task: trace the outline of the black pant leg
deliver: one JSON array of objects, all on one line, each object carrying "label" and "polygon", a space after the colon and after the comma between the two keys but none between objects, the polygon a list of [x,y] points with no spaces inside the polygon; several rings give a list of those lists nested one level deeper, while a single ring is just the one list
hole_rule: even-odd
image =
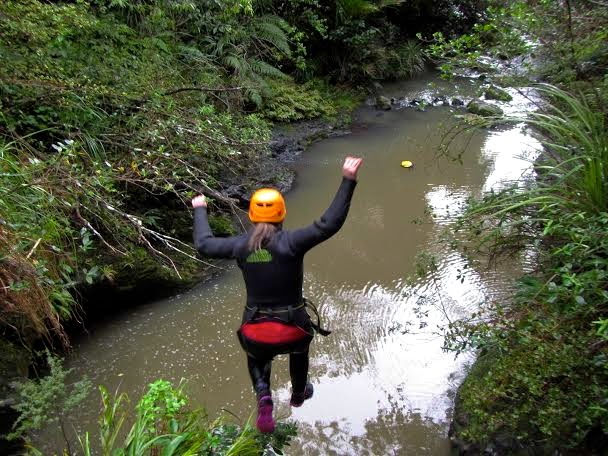
[{"label": "black pant leg", "polygon": [[292,391],[295,393],[303,393],[307,382],[309,363],[309,353],[307,349],[306,351],[297,353],[290,353],[289,364],[292,387]]},{"label": "black pant leg", "polygon": [[247,359],[249,374],[255,391],[258,397],[266,396],[271,394],[270,387],[271,363],[273,358],[255,358],[249,355],[248,354]]}]

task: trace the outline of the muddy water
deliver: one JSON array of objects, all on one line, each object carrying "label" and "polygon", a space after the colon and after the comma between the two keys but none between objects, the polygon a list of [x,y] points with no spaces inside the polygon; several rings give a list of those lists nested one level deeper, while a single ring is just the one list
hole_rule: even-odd
[{"label": "muddy water", "polygon": [[[467,198],[522,173],[530,161],[520,156],[533,148],[533,141],[523,136],[519,127],[486,132],[457,144],[467,152],[461,165],[437,155],[442,133],[451,124],[455,112],[450,107],[432,107],[423,112],[410,108],[381,113],[371,108],[362,108],[350,135],[325,140],[308,149],[295,165],[298,175],[296,187],[287,195],[288,215],[285,225],[289,229],[309,223],[325,210],[340,182],[340,165],[347,154],[365,157],[347,223],[337,235],[308,254],[305,263],[305,295],[318,304],[326,325],[334,331],[329,338],[317,337],[311,348],[310,378],[315,387],[315,397],[299,409],[290,409],[287,361],[281,358],[273,363],[273,385],[277,418],[296,420],[300,434],[287,453],[291,455],[449,455],[448,429],[453,393],[471,356],[455,357],[443,351],[441,331],[450,321],[471,313],[481,300],[507,292],[503,271],[466,269],[466,260],[441,239],[442,230],[460,214]],[[93,382],[137,396],[147,383],[161,377],[177,382],[184,378],[193,404],[205,406],[212,416],[225,409],[245,419],[254,412],[254,399],[245,367],[245,357],[234,337],[245,298],[239,269],[229,263],[218,277],[182,295],[149,304],[90,329],[89,336],[79,342],[69,365],[92,378]],[[433,278],[416,278],[416,258],[424,252],[435,256],[439,270]],[[409,95],[428,89],[428,80],[387,88],[387,96]],[[97,415],[83,413],[76,420],[81,428],[92,427]],[[416,165],[411,170],[400,167],[401,160],[411,160]],[[84,409],[97,410],[96,397]]]}]

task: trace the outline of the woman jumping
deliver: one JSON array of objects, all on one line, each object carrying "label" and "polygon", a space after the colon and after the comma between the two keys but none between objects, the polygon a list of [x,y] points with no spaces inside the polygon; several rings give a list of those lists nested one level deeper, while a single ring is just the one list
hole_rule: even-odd
[{"label": "woman jumping", "polygon": [[258,414],[256,424],[260,432],[273,432],[275,425],[272,414],[273,408],[270,384],[271,362],[277,354],[289,354],[289,366],[292,390],[290,405],[297,408],[313,395],[313,385],[308,382],[309,346],[315,331],[325,334],[329,333],[312,322],[306,310],[308,304],[302,295],[304,255],[313,247],[326,240],[339,231],[345,221],[357,180],[357,172],[362,162],[361,158],[347,157],[342,167],[342,181],[331,205],[320,218],[308,226],[294,230],[282,230],[282,224],[287,213],[283,197],[277,190],[265,188],[255,192],[250,200],[249,215],[253,227],[248,233],[224,238],[215,238],[210,228],[207,216],[207,203],[204,195],[197,196],[192,201],[194,212],[194,245],[201,255],[214,258],[235,259],[242,272],[247,292],[247,301],[241,325],[237,333],[240,342],[247,355],[248,369],[258,402]]}]

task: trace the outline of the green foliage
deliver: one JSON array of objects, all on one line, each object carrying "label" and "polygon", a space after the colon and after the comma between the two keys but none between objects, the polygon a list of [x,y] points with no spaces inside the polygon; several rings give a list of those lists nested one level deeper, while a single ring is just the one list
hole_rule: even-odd
[{"label": "green foliage", "polygon": [[[40,184],[38,172],[44,168],[42,161],[32,155],[27,161],[21,161],[15,144],[5,144],[0,141],[0,172],[2,176],[0,183],[0,211],[2,218],[0,229],[0,279],[5,286],[3,299],[5,304],[0,311],[2,318],[16,333],[11,336],[31,343],[39,337],[57,337],[64,345],[68,345],[60,320],[71,316],[77,309],[69,290],[73,283],[72,275],[74,265],[70,245],[67,241],[71,236],[78,237],[78,233],[74,233],[68,220],[58,208],[56,197]],[[46,210],[40,211],[40,206]]]},{"label": "green foliage", "polygon": [[[100,387],[103,409],[99,419],[101,448],[101,454],[105,456],[150,455],[162,454],[166,456],[179,455],[216,455],[233,456],[266,454],[265,451],[273,451],[268,454],[280,454],[283,447],[287,445],[296,432],[294,425],[287,423],[278,423],[277,428],[271,436],[261,435],[247,423],[242,427],[229,423],[224,417],[210,421],[202,409],[189,410],[188,400],[181,386],[176,389],[167,381],[157,380],[149,385],[148,390],[135,407],[133,424],[126,434],[123,441],[119,442],[123,426],[131,414],[125,408],[129,399],[125,393],[112,397],[104,387]],[[88,432],[84,437],[78,439],[85,455],[93,454]]]},{"label": "green foliage", "polygon": [[236,231],[231,219],[225,215],[209,215],[209,225],[213,232],[217,236],[228,236],[236,234]]},{"label": "green foliage", "polygon": [[[71,318],[78,308],[71,294],[75,287],[106,281],[120,288],[132,286],[133,277],[172,277],[174,285],[190,270],[196,254],[189,244],[191,237],[187,203],[195,191],[211,194],[227,208],[235,212],[234,202],[214,190],[220,171],[229,167],[236,173],[245,171],[251,157],[260,156],[270,135],[268,125],[259,116],[243,114],[232,110],[242,105],[245,88],[223,90],[228,78],[203,46],[181,42],[174,21],[195,18],[181,9],[172,16],[153,13],[150,3],[102,3],[99,11],[86,2],[71,4],[30,1],[0,3],[0,53],[8,58],[0,70],[0,173],[0,208],[3,224],[0,236],[1,279],[10,287],[9,302],[14,305],[2,308],[3,318],[24,340],[59,336],[68,345],[61,323]],[[254,22],[248,13],[234,12],[232,20],[257,29],[256,39],[269,43],[259,55],[254,72],[268,74],[273,71],[259,58],[273,56],[272,33],[271,20]],[[152,27],[156,34],[149,34],[148,21],[162,17],[169,22]]]},{"label": "green foliage", "polygon": [[608,6],[601,2],[566,2],[560,3],[544,1],[534,7],[530,16],[524,24],[529,24],[530,30],[534,37],[543,43],[543,53],[545,57],[540,68],[542,76],[551,82],[558,84],[570,84],[577,80],[596,79],[602,79],[608,69],[608,48],[605,43],[608,36]]},{"label": "green foliage", "polygon": [[378,6],[373,2],[365,0],[336,0],[336,22],[341,25],[351,19],[362,18],[377,11],[378,11]]},{"label": "green foliage", "polygon": [[419,43],[412,40],[404,40],[400,37],[396,27],[388,23],[382,23],[375,27],[362,20],[351,20],[338,27],[329,34],[329,38],[333,45],[340,48],[341,52],[336,54],[333,67],[329,72],[339,81],[352,81],[405,79],[423,71],[427,59],[426,52]]},{"label": "green foliage", "polygon": [[[210,421],[202,409],[188,409],[188,399],[181,385],[176,389],[168,381],[158,380],[149,385],[147,391],[138,402],[133,412],[127,409],[129,400],[126,394],[110,395],[103,385],[100,389],[102,408],[99,418],[99,437],[101,454],[105,456],[180,455],[217,455],[234,456],[270,454],[282,454],[282,450],[296,434],[295,424],[279,422],[273,435],[262,435],[247,422],[244,426],[237,426],[223,417]],[[91,382],[85,378],[72,383],[67,382],[72,369],[64,369],[62,360],[52,355],[47,350],[46,357],[49,369],[48,375],[39,379],[16,382],[14,386],[18,399],[13,408],[20,414],[7,439],[25,438],[30,454],[43,454],[30,445],[29,439],[31,432],[46,428],[53,423],[58,423],[65,440],[67,454],[73,454],[65,428],[71,411],[86,398],[91,388]],[[85,455],[94,454],[89,434],[77,438]],[[129,429],[123,429],[127,422],[133,423]]]},{"label": "green foliage", "polygon": [[[346,0],[334,2],[321,2],[317,0],[301,0],[290,2],[267,1],[263,2],[265,10],[272,11],[284,18],[292,28],[290,34],[295,44],[295,62],[287,63],[285,67],[295,64],[294,72],[298,80],[307,80],[315,77],[329,75],[332,81],[360,84],[373,80],[408,78],[422,70],[427,59],[424,50],[413,38],[418,29],[407,24],[400,24],[400,17],[411,19],[420,28],[429,20],[429,15],[443,19],[445,14],[450,15],[460,7],[454,2],[444,1],[439,7],[434,2],[368,1],[360,0]],[[426,8],[420,8],[420,3],[424,3]]]},{"label": "green foliage", "polygon": [[66,383],[72,369],[64,369],[62,360],[52,355],[47,350],[46,359],[49,369],[48,375],[38,379],[15,382],[14,386],[18,398],[16,404],[12,407],[20,414],[13,426],[13,431],[6,438],[10,440],[21,438],[28,439],[28,434],[33,431],[39,430],[51,423],[58,423],[65,438],[64,426],[70,411],[83,401],[90,392],[91,384],[87,377],[73,383]]},{"label": "green foliage", "polygon": [[[465,68],[493,74],[497,69],[496,64],[488,64],[487,57],[503,60],[518,56],[526,56],[528,61],[532,58],[536,59],[533,71],[540,72],[544,79],[554,83],[571,83],[576,80],[601,77],[608,67],[608,48],[605,43],[608,36],[608,9],[605,4],[594,2],[564,2],[542,1],[538,2],[524,1],[509,2],[493,1],[494,6],[489,7],[485,19],[474,26],[471,32],[457,37],[447,36],[441,32],[436,32],[429,41],[429,53],[438,63],[444,77],[449,77]],[[538,49],[542,55],[542,59],[538,59]]]},{"label": "green foliage", "polygon": [[302,84],[286,83],[273,86],[273,91],[276,95],[271,98],[266,104],[263,111],[263,115],[270,120],[281,122],[287,122],[320,117],[327,117],[335,115],[336,111],[330,99],[324,97],[320,91],[315,88],[313,84],[309,83]]},{"label": "green foliage", "polygon": [[[481,56],[488,56],[500,59],[507,59],[520,55],[527,54],[532,48],[526,38],[526,33],[528,29],[524,27],[523,18],[528,18],[533,14],[524,2],[514,2],[505,7],[488,7],[485,21],[475,24],[470,32],[452,39],[448,38],[440,31],[433,34],[428,47],[429,55],[438,63],[443,77],[449,78],[462,68],[471,68],[485,72],[494,72],[495,68],[481,61]],[[424,39],[420,33],[417,38]]]},{"label": "green foliage", "polygon": [[[531,246],[539,251],[538,271],[519,280],[513,303],[488,303],[469,320],[456,322],[450,326],[445,347],[459,352],[470,347],[481,350],[480,360],[463,385],[460,395],[462,408],[467,414],[469,422],[459,433],[462,438],[478,443],[487,443],[498,434],[507,432],[523,444],[549,451],[568,448],[581,448],[590,432],[596,428],[608,432],[608,382],[605,314],[608,310],[608,246],[605,234],[608,227],[607,170],[608,137],[605,130],[605,116],[591,108],[583,96],[577,97],[551,86],[542,86],[538,89],[551,103],[540,112],[530,114],[527,120],[541,138],[545,151],[536,165],[538,176],[537,183],[523,182],[519,185],[486,195],[483,200],[470,205],[458,228],[471,237],[466,251],[488,254],[494,261],[505,255],[513,255]],[[514,122],[527,121],[518,117]]]},{"label": "green foliage", "polygon": [[591,341],[584,331],[572,331],[572,326],[565,326],[563,320],[552,318],[538,318],[524,321],[511,329],[513,336],[502,333],[500,351],[488,350],[479,360],[460,390],[460,398],[463,408],[467,409],[470,421],[459,437],[478,443],[488,442],[490,436],[507,432],[525,445],[551,449],[580,447],[591,429],[598,426],[608,431],[608,414],[605,405],[607,373],[604,367],[606,359],[605,352],[589,356],[581,356],[581,349]]}]

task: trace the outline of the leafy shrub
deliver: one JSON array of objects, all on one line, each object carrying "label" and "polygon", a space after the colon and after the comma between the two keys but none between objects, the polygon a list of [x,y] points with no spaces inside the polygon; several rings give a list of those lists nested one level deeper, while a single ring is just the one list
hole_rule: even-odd
[{"label": "leafy shrub", "polygon": [[[254,114],[246,115],[232,109],[243,104],[242,88],[223,90],[228,78],[213,60],[194,52],[192,43],[183,43],[172,19],[203,20],[183,11],[154,13],[151,2],[46,3],[30,0],[0,3],[0,53],[9,57],[0,69],[0,171],[3,177],[0,187],[2,222],[0,237],[1,278],[7,286],[8,299],[0,312],[17,337],[33,343],[38,337],[59,338],[68,345],[62,324],[79,311],[73,296],[74,288],[105,281],[124,288],[125,268],[130,267],[130,277],[163,276],[178,284],[191,272],[193,262],[200,262],[189,243],[191,239],[187,202],[195,192],[205,191],[230,210],[236,203],[213,189],[222,169],[245,170],[250,157],[262,155],[270,133],[266,122]],[[231,15],[231,21],[247,21],[246,5]],[[273,30],[256,22],[258,37]],[[147,24],[153,15],[158,21],[153,34]],[[269,55],[274,46],[267,44],[263,55]],[[188,226],[187,232],[176,220]],[[155,5],[172,8],[169,4]]]},{"label": "leafy shrub", "polygon": [[[428,53],[438,63],[443,77],[449,77],[460,68],[471,68],[487,72],[494,72],[495,68],[481,61],[481,56],[486,55],[501,59],[506,59],[525,54],[532,49],[523,30],[524,17],[528,18],[533,12],[522,2],[518,2],[508,7],[490,7],[487,11],[487,17],[484,22],[476,23],[470,32],[452,39],[448,38],[440,31],[434,33],[428,47]],[[418,34],[419,39],[423,39],[422,35]]]},{"label": "leafy shrub", "polygon": [[400,78],[408,78],[424,70],[426,59],[426,53],[418,43],[402,38],[395,26],[387,22],[383,22],[373,25],[362,19],[351,19],[330,32],[328,37],[336,52],[328,71],[336,80],[343,81],[358,82],[372,80],[390,80]]},{"label": "leafy shrub", "polygon": [[604,234],[608,228],[607,171],[608,137],[605,130],[605,115],[591,109],[584,97],[577,97],[550,86],[538,88],[551,103],[540,112],[530,114],[527,121],[542,138],[545,150],[535,167],[539,175],[536,183],[524,182],[517,186],[486,195],[482,201],[474,203],[461,220],[461,228],[472,237],[468,247],[496,258],[517,253],[533,245],[539,252],[537,271],[520,279],[513,302],[505,303],[490,302],[468,320],[452,324],[446,342],[448,348],[458,351],[471,347],[482,351],[480,359],[462,386],[460,393],[461,410],[465,411],[468,424],[459,431],[459,436],[474,442],[485,444],[504,432],[514,436],[521,444],[549,451],[585,447],[590,435],[598,430],[608,436],[608,373],[606,361],[608,355],[604,322],[608,304],[608,244]]},{"label": "leafy shrub", "polygon": [[[125,408],[128,398],[125,393],[111,397],[105,388],[100,387],[103,408],[100,420],[100,432],[101,450],[103,455],[128,454],[145,455],[162,454],[167,456],[192,454],[236,456],[247,455],[255,456],[263,454],[267,447],[280,452],[295,434],[295,427],[290,424],[280,423],[272,436],[260,435],[248,422],[242,427],[229,423],[224,417],[210,421],[202,409],[191,410],[187,408],[188,400],[181,386],[174,389],[168,381],[158,380],[149,385],[149,389],[136,405],[134,422],[121,444],[119,437],[129,412]],[[79,439],[85,456],[93,454],[89,434]]]},{"label": "leafy shrub", "polygon": [[336,111],[330,99],[325,99],[321,93],[309,83],[299,85],[297,84],[284,84],[272,86],[275,94],[264,106],[263,115],[270,120],[281,122],[287,122],[326,116],[336,115]]},{"label": "leafy shrub", "polygon": [[10,440],[21,438],[28,440],[28,434],[34,431],[39,430],[51,423],[58,423],[62,433],[67,442],[65,428],[70,412],[80,403],[84,400],[91,390],[91,383],[86,377],[69,385],[66,380],[73,369],[64,369],[62,360],[52,355],[47,351],[46,356],[49,372],[47,376],[38,379],[15,382],[13,386],[17,396],[17,401],[13,408],[18,412],[19,416],[13,426],[13,431],[6,437]]},{"label": "leafy shrub", "polygon": [[[295,425],[288,423],[278,423],[273,435],[261,435],[247,422],[243,427],[230,423],[224,416],[211,421],[202,409],[188,409],[188,399],[181,385],[175,389],[168,381],[158,380],[149,385],[147,391],[138,402],[133,411],[126,409],[129,402],[127,394],[110,395],[104,387],[100,387],[102,408],[99,419],[99,449],[102,455],[188,455],[192,454],[237,456],[246,455],[260,455],[269,449],[280,455],[282,450],[296,434]],[[39,379],[22,381],[15,384],[18,400],[14,408],[20,414],[8,439],[24,438],[27,443],[28,454],[42,455],[29,441],[30,432],[46,428],[53,423],[59,423],[66,447],[64,452],[75,454],[65,429],[70,412],[87,396],[91,388],[90,381],[85,378],[69,385],[67,379],[72,369],[64,370],[62,360],[47,352],[46,358],[49,366],[49,374]],[[88,432],[77,438],[84,455],[96,454]],[[124,428],[126,422],[133,422],[128,430]]]}]

